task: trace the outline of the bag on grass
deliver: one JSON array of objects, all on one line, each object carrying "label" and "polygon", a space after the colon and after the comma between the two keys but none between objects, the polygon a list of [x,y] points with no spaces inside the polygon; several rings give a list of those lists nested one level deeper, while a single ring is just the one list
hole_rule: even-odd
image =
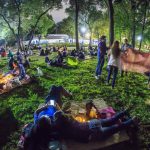
[{"label": "bag on grass", "polygon": [[66,60],[67,64],[71,65],[72,66],[77,66],[78,64],[78,60],[74,57],[67,57]]},{"label": "bag on grass", "polygon": [[43,72],[42,71],[38,66],[37,71],[37,75],[39,76],[43,76]]}]

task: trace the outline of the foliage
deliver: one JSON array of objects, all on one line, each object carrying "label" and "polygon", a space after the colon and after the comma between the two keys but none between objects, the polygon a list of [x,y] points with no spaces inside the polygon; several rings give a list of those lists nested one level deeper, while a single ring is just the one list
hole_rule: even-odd
[{"label": "foliage", "polygon": [[[5,138],[9,137],[9,141],[5,147],[6,150],[10,148],[10,146],[16,150],[16,145],[19,138],[20,130],[23,125],[32,121],[33,121],[33,112],[35,111],[39,104],[44,102],[44,99],[48,93],[50,86],[54,84],[57,85],[63,85],[67,89],[73,93],[73,97],[72,101],[79,101],[91,99],[100,98],[104,99],[108,104],[117,110],[121,110],[123,106],[125,108],[133,105],[134,106],[130,113],[131,113],[131,116],[138,116],[144,124],[149,122],[150,118],[149,110],[149,106],[145,103],[150,97],[150,93],[147,88],[147,84],[144,83],[147,81],[146,77],[142,75],[133,73],[128,73],[128,75],[122,78],[118,75],[117,83],[115,89],[111,89],[111,86],[105,85],[105,81],[107,74],[106,67],[106,63],[105,65],[103,73],[101,80],[94,80],[94,74],[97,61],[96,58],[91,59],[80,62],[77,68],[71,68],[67,69],[54,67],[46,67],[46,64],[44,62],[44,57],[32,56],[31,59],[31,69],[27,70],[28,74],[32,76],[36,74],[36,68],[39,67],[43,70],[44,76],[39,78],[36,77],[34,82],[28,85],[20,87],[5,95],[0,95],[0,107],[5,109],[6,108],[10,109],[15,119],[18,121],[19,129],[10,133],[11,136],[6,135],[8,136]],[[147,138],[145,136],[145,132],[141,132],[139,137],[146,138],[145,141],[148,145],[147,139],[150,135],[146,134]],[[4,67],[7,61],[5,58],[0,64],[0,67]],[[7,67],[4,69],[7,70]]]}]

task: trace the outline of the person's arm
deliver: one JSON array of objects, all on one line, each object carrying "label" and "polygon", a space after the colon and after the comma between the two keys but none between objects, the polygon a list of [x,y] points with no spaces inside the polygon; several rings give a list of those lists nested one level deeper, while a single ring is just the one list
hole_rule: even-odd
[{"label": "person's arm", "polygon": [[110,49],[107,54],[108,58],[109,57],[111,53],[111,49]]},{"label": "person's arm", "polygon": [[66,97],[72,97],[72,94],[62,87],[61,86],[62,94]]},{"label": "person's arm", "polygon": [[37,109],[35,112],[37,115],[42,111],[48,108],[49,105],[47,104],[42,107]]}]

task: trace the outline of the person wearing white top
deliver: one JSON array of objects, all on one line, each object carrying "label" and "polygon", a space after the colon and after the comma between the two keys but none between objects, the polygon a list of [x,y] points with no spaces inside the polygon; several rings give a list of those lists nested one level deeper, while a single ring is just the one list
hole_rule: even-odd
[{"label": "person wearing white top", "polygon": [[113,45],[108,54],[109,56],[108,67],[108,71],[107,82],[109,85],[110,78],[113,73],[112,86],[113,89],[115,87],[115,83],[118,72],[118,67],[119,69],[121,64],[120,61],[121,49],[119,47],[119,42],[117,41],[116,40],[113,44]]}]

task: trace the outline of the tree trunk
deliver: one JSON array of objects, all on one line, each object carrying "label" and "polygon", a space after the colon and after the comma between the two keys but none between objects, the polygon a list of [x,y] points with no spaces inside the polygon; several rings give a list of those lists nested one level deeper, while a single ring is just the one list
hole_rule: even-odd
[{"label": "tree trunk", "polygon": [[143,40],[143,35],[146,22],[146,16],[147,10],[147,6],[149,3],[148,4],[146,0],[145,5],[145,7],[144,12],[145,10],[144,14],[144,18],[142,26],[141,37],[142,37],[140,41],[139,50],[141,50],[141,48]]},{"label": "tree trunk", "polygon": [[109,14],[109,45],[111,46],[113,44],[114,38],[114,10],[112,0],[108,0],[108,4]]},{"label": "tree trunk", "polygon": [[79,44],[78,31],[78,19],[79,13],[78,0],[75,0],[75,28],[76,42],[76,50],[79,50]]},{"label": "tree trunk", "polygon": [[132,11],[133,12],[133,16],[132,25],[132,47],[135,48],[135,34],[136,30],[135,17],[135,11],[136,11],[134,7]]}]

